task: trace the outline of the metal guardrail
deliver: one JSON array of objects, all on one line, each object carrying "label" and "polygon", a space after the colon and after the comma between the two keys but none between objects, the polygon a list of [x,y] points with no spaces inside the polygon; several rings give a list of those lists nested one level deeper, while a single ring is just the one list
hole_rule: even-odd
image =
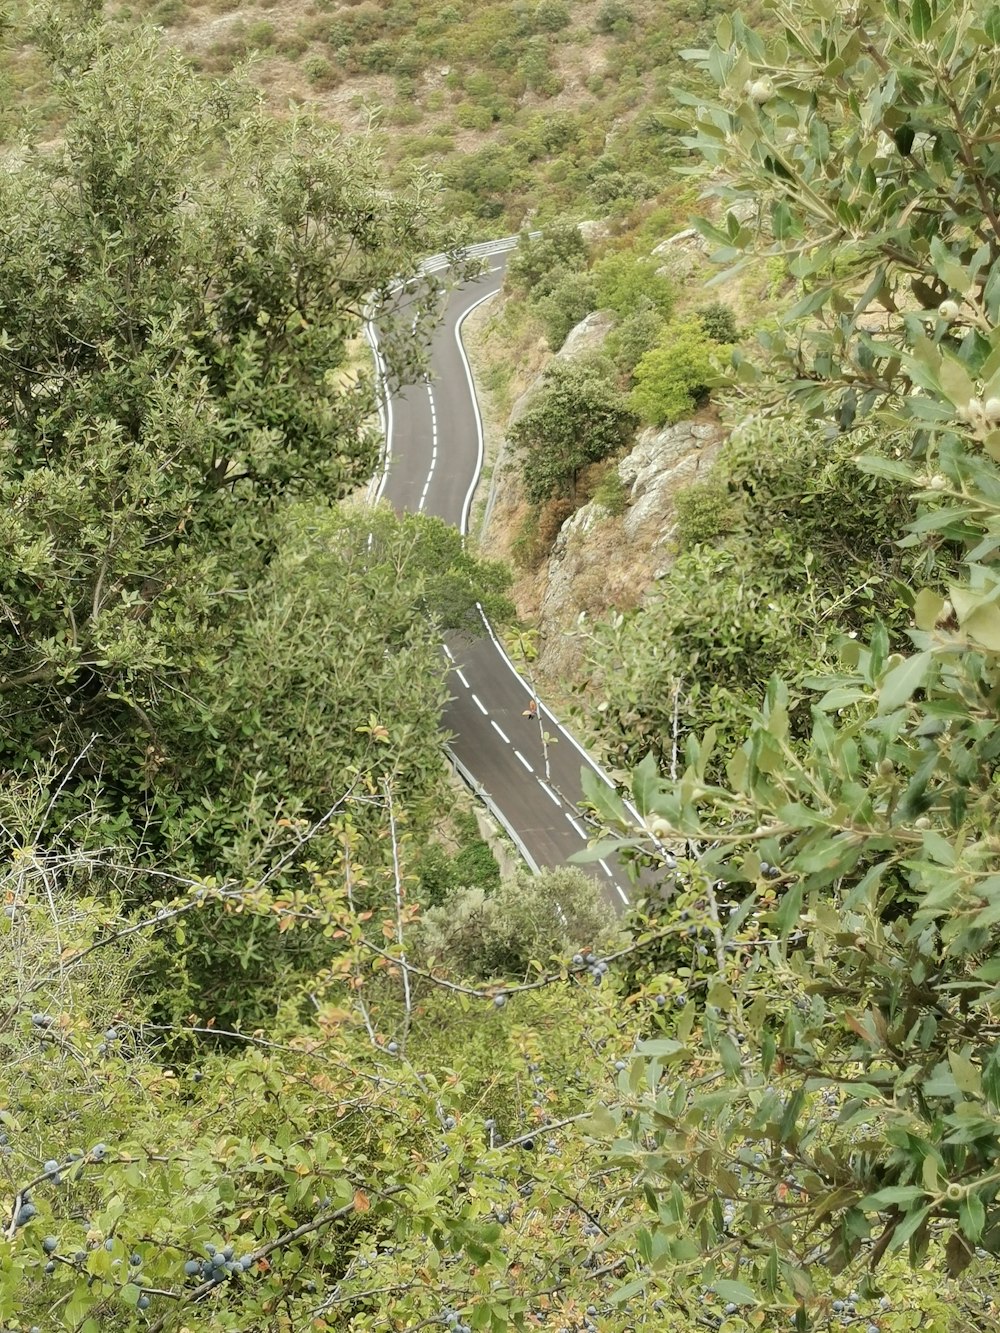
[{"label": "metal guardrail", "polygon": [[444,749],[455,771],[482,803],[499,826],[503,829],[514,844],[524,861],[535,875],[540,873],[540,868],[516,831],[496,805],[489,793],[455,754],[451,746],[446,745]]}]

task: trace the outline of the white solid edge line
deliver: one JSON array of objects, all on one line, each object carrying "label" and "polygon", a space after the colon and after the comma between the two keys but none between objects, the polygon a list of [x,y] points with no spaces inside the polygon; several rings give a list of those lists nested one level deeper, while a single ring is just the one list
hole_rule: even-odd
[{"label": "white solid edge line", "polygon": [[386,487],[391,463],[392,449],[393,418],[392,397],[386,390],[385,363],[380,350],[377,333],[373,324],[366,320],[363,326],[364,334],[372,349],[379,389],[377,410],[382,431],[384,446],[382,452],[382,467],[377,486],[371,496],[372,504],[380,501]]},{"label": "white solid edge line", "polygon": [[[468,383],[476,423],[477,441],[477,460],[476,471],[467,493],[462,513],[461,530],[463,536],[467,535],[469,511],[482,469],[484,451],[482,423],[474,380],[461,337],[461,332],[465,319],[481,304],[499,293],[499,288],[479,298],[463,312],[456,323],[455,338]],[[566,738],[596,775],[618,795],[617,787],[572,734],[540,700],[540,709]],[[479,605],[478,610],[491,640],[510,670],[529,696],[533,698],[533,692],[515,667]],[[641,818],[633,805],[623,797],[626,809],[641,823]]]},{"label": "white solid edge line", "polygon": [[510,744],[510,739],[495,720],[490,718],[491,725],[505,743]]},{"label": "white solid edge line", "polygon": [[462,340],[461,333],[464,322],[478,306],[498,295],[500,288],[499,284],[495,289],[480,297],[463,312],[456,323],[454,337],[466,376],[472,403],[476,428],[477,446],[477,458],[474,473],[463,504],[459,529],[463,538],[467,535],[469,517],[474,494],[480,480],[484,459],[484,439],[482,421],[474,380]]}]

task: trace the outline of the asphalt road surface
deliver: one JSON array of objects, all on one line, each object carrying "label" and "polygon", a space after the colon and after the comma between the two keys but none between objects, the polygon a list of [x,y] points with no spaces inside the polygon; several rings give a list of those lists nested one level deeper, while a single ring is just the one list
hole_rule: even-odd
[{"label": "asphalt road surface", "polygon": [[[587,844],[590,833],[579,804],[583,796],[579,771],[584,764],[607,781],[576,741],[539,699],[537,719],[523,715],[533,695],[490,632],[480,639],[450,638],[445,650],[452,664],[450,681],[453,694],[443,719],[459,769],[501,821],[534,869],[559,867]],[[490,255],[482,277],[451,294],[432,349],[432,371],[428,382],[407,386],[393,397],[386,413],[386,468],[377,491],[398,510],[435,514],[465,531],[482,464],[482,429],[471,372],[460,339],[462,320],[474,307],[499,292],[506,256]],[[580,867],[599,878],[617,911],[630,901],[628,879],[615,857]]]}]

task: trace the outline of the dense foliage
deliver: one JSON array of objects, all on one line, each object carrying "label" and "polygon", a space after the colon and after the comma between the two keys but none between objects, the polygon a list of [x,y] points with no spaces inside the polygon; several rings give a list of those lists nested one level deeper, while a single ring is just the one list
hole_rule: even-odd
[{"label": "dense foliage", "polygon": [[552,498],[573,499],[581,471],[589,464],[598,462],[622,447],[630,437],[636,424],[624,397],[608,379],[600,364],[590,361],[555,362],[544,371],[542,383],[507,434],[518,456],[525,494],[536,505]]},{"label": "dense foliage", "polygon": [[[595,782],[592,804],[641,859],[646,904],[614,924],[588,879],[571,872],[472,887],[452,877],[428,912],[416,896],[434,786],[430,738],[443,680],[435,640],[481,594],[502,611],[506,580],[441,527],[326,503],[307,475],[279,477],[309,428],[258,434],[244,392],[267,380],[266,365],[202,365],[195,413],[181,347],[141,321],[121,343],[94,253],[130,252],[146,217],[136,202],[97,246],[92,214],[76,219],[87,280],[63,308],[51,296],[5,373],[72,323],[92,295],[106,316],[99,343],[50,366],[9,423],[5,611],[26,658],[4,726],[0,950],[6,984],[0,1019],[0,1318],[16,1327],[95,1333],[289,1333],[306,1328],[663,1330],[984,1333],[995,1328],[1000,1081],[997,1054],[997,528],[1000,523],[994,376],[1000,234],[981,201],[995,196],[992,146],[966,123],[996,81],[995,13],[973,0],[936,14],[927,0],[896,9],[796,5],[775,48],[729,19],[703,65],[726,96],[698,102],[708,152],[742,194],[780,202],[768,237],[726,222],[733,249],[771,246],[803,270],[808,298],[736,389],[777,406],[737,436],[679,530],[692,625],[671,625],[692,664],[742,607],[745,738],[730,712],[715,733],[677,735],[672,705],[649,735],[671,781],[648,755],[631,778],[631,809]],[[60,575],[77,630],[97,588],[146,614],[87,624],[96,690],[102,728],[67,741],[49,673],[77,684],[69,613],[56,648],[34,633],[25,598],[56,626]],[[203,501],[184,459],[203,419],[209,441],[221,422],[275,461]],[[767,595],[790,620],[823,682],[759,683],[779,645]],[[137,818],[138,792],[175,819],[229,800],[231,824],[171,843]],[[142,70],[144,115],[185,107],[186,75],[150,59]],[[162,626],[145,569],[169,584],[161,545],[171,545],[188,603]],[[921,307],[897,298],[922,258],[947,274],[952,293]],[[364,474],[365,422],[345,409],[338,488]],[[312,409],[356,392],[345,345],[335,379],[309,399],[321,359],[298,364]],[[833,237],[802,220],[827,195],[848,206]],[[895,154],[927,152],[922,193],[905,194]],[[59,151],[8,171],[15,193],[42,168],[60,181]],[[877,333],[851,315],[866,289],[886,305]],[[92,460],[98,479],[70,506],[70,463]],[[927,141],[878,134],[902,104]],[[533,19],[541,33],[563,32],[565,9],[552,2]],[[627,11],[609,2],[595,20],[610,31],[631,30]],[[747,157],[740,127],[752,117],[770,151]],[[96,49],[73,78],[80,88],[116,55]],[[159,275],[155,249],[130,271],[141,292]],[[50,225],[56,232],[85,196],[66,189]],[[19,583],[13,543],[40,573]],[[195,498],[168,526],[175,486]],[[125,544],[119,564],[112,522],[120,502]],[[375,186],[365,197],[374,209],[397,207]],[[828,283],[842,243],[852,264]],[[151,745],[144,715],[172,744]],[[850,210],[868,189],[864,229]],[[788,417],[790,395],[816,418]],[[200,216],[195,195],[173,225]],[[224,182],[236,147],[215,162]]]},{"label": "dense foliage", "polygon": [[719,378],[715,360],[724,349],[719,348],[698,317],[670,320],[663,326],[656,343],[643,354],[634,367],[633,376],[635,384],[631,397],[633,408],[647,422],[656,426],[675,422],[691,413],[707,396],[709,389]]},{"label": "dense foliage", "polygon": [[[431,206],[419,183],[408,197],[385,192],[370,145],[348,143],[307,118],[276,124],[245,85],[200,83],[148,33],[130,44],[98,22],[74,31],[55,13],[44,28],[66,120],[61,143],[9,163],[0,181],[0,381],[3,397],[0,542],[0,688],[5,704],[0,753],[6,781],[45,770],[53,787],[30,838],[68,837],[81,853],[112,848],[125,870],[135,862],[192,877],[270,877],[301,888],[302,828],[321,827],[354,786],[405,788],[405,816],[430,828],[444,781],[438,722],[445,695],[441,632],[480,630],[479,602],[500,622],[509,614],[504,570],[478,561],[440,521],[333,507],[370,474],[376,451],[373,384],[357,349],[363,315],[430,246]],[[288,946],[274,922],[233,916],[189,935],[150,982],[164,1008],[254,1024],[274,1010],[289,979],[310,973],[319,957]],[[420,370],[438,294],[419,281],[379,324],[391,382]],[[126,873],[122,889],[131,904],[156,897],[156,884]],[[367,827],[359,804],[351,822],[373,850],[381,845],[381,820]]]},{"label": "dense foliage", "polygon": [[655,593],[637,612],[619,615],[593,628],[587,653],[596,676],[601,741],[615,766],[634,764],[650,751],[665,762],[689,733],[716,729],[716,765],[742,734],[750,712],[759,707],[769,676],[780,671],[789,686],[792,735],[801,738],[809,731],[810,680],[836,662],[837,644],[845,633],[864,637],[879,622],[890,628],[894,646],[900,645],[913,601],[902,579],[909,563],[894,542],[910,511],[904,488],[890,480],[859,476],[854,458],[861,444],[892,457],[905,437],[867,428],[862,436],[822,432],[798,417],[753,417],[733,432],[707,479],[678,493],[675,541],[679,554]]},{"label": "dense foliage", "polygon": [[[998,626],[996,368],[1000,354],[1000,232],[992,205],[998,185],[986,100],[997,79],[996,8],[976,0],[950,5],[912,4],[778,7],[784,36],[771,44],[736,20],[721,22],[716,45],[700,57],[720,96],[698,106],[692,139],[726,176],[725,196],[738,205],[717,230],[725,261],[780,253],[806,290],[784,327],[767,340],[758,384],[774,401],[791,396],[844,430],[863,412],[892,449],[861,453],[859,478],[878,476],[908,493],[915,510],[900,545],[913,567],[904,587],[913,619],[894,646],[882,626],[841,644],[840,663],[813,687],[809,737],[798,744],[790,731],[790,691],[775,677],[742,740],[712,766],[713,732],[686,740],[676,781],[661,781],[650,758],[634,775],[633,794],[644,824],[636,846],[683,840],[692,853],[690,895],[679,898],[709,963],[697,1012],[635,1072],[628,1125],[620,1106],[607,1118],[612,1160],[647,1172],[653,1244],[676,1246],[679,1218],[698,1216],[703,1257],[712,1253],[735,1306],[785,1307],[801,1330],[857,1314],[856,1301],[829,1301],[831,1276],[863,1263],[860,1299],[886,1291],[886,1311],[872,1327],[994,1328],[995,1298],[975,1288],[1000,1251],[996,1164],[1000,1143],[997,899]],[[896,1319],[884,1266],[901,1253],[916,1270],[960,1275],[970,1306],[948,1313],[917,1286],[917,1317]],[[739,221],[752,201],[771,225],[763,234]],[[633,818],[593,792],[608,817],[635,832]]]}]

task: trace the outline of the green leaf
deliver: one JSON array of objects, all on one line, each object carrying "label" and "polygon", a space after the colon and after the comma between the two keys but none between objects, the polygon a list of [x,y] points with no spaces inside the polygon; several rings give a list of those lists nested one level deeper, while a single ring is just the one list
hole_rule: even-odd
[{"label": "green leaf", "polygon": [[759,1297],[748,1285],[740,1281],[732,1279],[720,1279],[713,1284],[713,1288],[721,1301],[738,1305],[754,1305],[759,1303]]},{"label": "green leaf", "polygon": [[938,594],[924,587],[917,595],[914,605],[914,620],[919,629],[930,632],[934,627],[944,606],[944,599]]},{"label": "green leaf", "polygon": [[895,1229],[888,1248],[894,1250],[901,1248],[920,1227],[932,1211],[933,1205],[928,1205],[906,1214],[902,1221]]},{"label": "green leaf", "polygon": [[627,1302],[644,1291],[648,1284],[647,1279],[634,1279],[621,1285],[613,1290],[608,1298],[613,1305],[620,1305]]},{"label": "green leaf", "polygon": [[962,1092],[976,1096],[980,1096],[982,1092],[982,1087],[979,1069],[968,1058],[957,1051],[948,1050],[948,1060],[957,1086]]},{"label": "green leaf", "polygon": [[984,1205],[978,1195],[970,1192],[962,1201],[959,1208],[959,1224],[966,1237],[974,1243],[978,1243],[982,1236],[986,1218]]},{"label": "green leaf", "polygon": [[925,1197],[927,1192],[920,1186],[892,1186],[878,1191],[861,1199],[857,1206],[868,1211],[883,1211],[892,1205],[909,1204]]},{"label": "green leaf", "polygon": [[932,655],[929,650],[907,658],[889,671],[880,682],[878,696],[878,713],[885,713],[893,711],[909,701],[916,690],[922,686],[929,672],[932,662]]},{"label": "green leaf", "polygon": [[799,921],[801,915],[803,900],[803,884],[799,882],[790,887],[785,893],[775,917],[775,925],[782,938],[786,938]]},{"label": "green leaf", "polygon": [[618,1124],[616,1119],[607,1107],[600,1104],[593,1109],[589,1118],[581,1122],[581,1129],[592,1137],[602,1139],[611,1137],[617,1132]]},{"label": "green leaf", "polygon": [[949,400],[957,406],[963,406],[976,396],[976,388],[965,367],[955,357],[945,357],[939,369],[938,377],[941,388]]},{"label": "green leaf", "polygon": [[717,1042],[720,1057],[724,1070],[731,1075],[739,1073],[742,1067],[742,1059],[739,1046],[726,1032],[719,1034]]},{"label": "green leaf", "polygon": [[671,1057],[686,1050],[684,1044],[672,1038],[657,1038],[643,1041],[637,1043],[636,1050],[643,1055],[662,1058]]},{"label": "green leaf", "polygon": [[633,771],[631,781],[633,800],[641,816],[645,816],[652,810],[659,786],[659,775],[656,761],[652,753],[648,753]]},{"label": "green leaf", "polygon": [[912,0],[909,17],[911,30],[918,41],[923,41],[930,31],[932,20],[930,8],[927,0]]}]

